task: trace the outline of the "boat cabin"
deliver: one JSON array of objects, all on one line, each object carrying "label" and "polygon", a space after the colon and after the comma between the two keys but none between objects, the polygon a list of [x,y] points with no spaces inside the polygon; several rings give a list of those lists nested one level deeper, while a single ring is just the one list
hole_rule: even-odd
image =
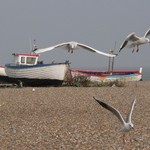
[{"label": "boat cabin", "polygon": [[38,62],[39,54],[22,54],[15,53],[11,54],[14,56],[14,63],[17,65],[36,65]]}]

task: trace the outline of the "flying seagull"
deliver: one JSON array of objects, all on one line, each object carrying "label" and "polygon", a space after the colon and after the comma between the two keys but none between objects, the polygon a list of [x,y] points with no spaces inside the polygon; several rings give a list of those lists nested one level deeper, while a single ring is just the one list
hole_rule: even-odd
[{"label": "flying seagull", "polygon": [[113,54],[105,53],[95,49],[91,47],[84,44],[73,41],[69,42],[67,42],[55,45],[56,46],[47,47],[49,48],[37,49],[33,50],[33,52],[39,54],[37,53],[42,53],[48,51],[50,51],[56,48],[63,47],[67,49],[69,53],[70,51],[72,54],[74,50],[78,48],[79,48],[79,47],[92,52],[95,52],[102,55],[110,57],[114,57],[117,55]]},{"label": "flying seagull", "polygon": [[122,116],[118,110],[112,106],[108,104],[103,101],[99,100],[94,97],[93,97],[101,106],[110,111],[117,117],[124,127],[119,131],[123,131],[125,132],[129,131],[132,127],[133,129],[133,125],[131,121],[131,118],[135,103],[136,103],[136,98],[132,103],[132,105],[126,120],[125,122]]},{"label": "flying seagull", "polygon": [[[134,32],[128,35],[120,47],[119,53],[125,46],[126,48],[126,46],[129,48],[133,48],[132,54],[134,52],[135,46],[137,48],[136,52],[140,51],[139,50],[139,45],[146,44],[146,43],[150,43],[150,39],[146,38],[150,35],[150,29],[148,29],[143,37],[138,37]],[[128,46],[127,45],[127,44],[130,40],[131,44]]]}]

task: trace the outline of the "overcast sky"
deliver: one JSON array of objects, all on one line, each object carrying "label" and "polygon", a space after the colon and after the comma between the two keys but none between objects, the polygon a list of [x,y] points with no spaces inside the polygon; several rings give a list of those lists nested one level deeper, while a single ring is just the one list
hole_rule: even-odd
[{"label": "overcast sky", "polygon": [[[138,36],[143,36],[150,27],[150,0],[0,0],[0,65],[4,65],[12,61],[12,53],[30,53],[34,38],[39,48],[44,48],[68,41],[76,41],[88,45],[104,52],[109,52],[109,49],[113,49],[116,41],[116,45],[115,52],[118,53],[120,45],[128,34],[132,32],[136,32]],[[71,54],[61,48],[41,54],[41,59],[51,62],[54,60],[58,62],[62,62],[69,59],[72,67],[79,68],[107,68],[108,58],[103,56],[80,49]],[[128,67],[140,68],[138,67],[150,67],[150,62],[149,58],[150,54],[150,44],[147,44],[140,47],[139,53],[132,53],[132,50],[127,48],[123,49],[115,59],[115,68]]]}]

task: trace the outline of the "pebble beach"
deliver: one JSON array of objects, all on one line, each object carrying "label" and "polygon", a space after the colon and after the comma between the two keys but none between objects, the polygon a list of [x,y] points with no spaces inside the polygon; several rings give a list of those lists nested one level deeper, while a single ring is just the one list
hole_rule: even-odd
[{"label": "pebble beach", "polygon": [[[33,87],[13,88],[0,88],[0,150],[148,150],[150,147],[150,81],[141,81],[137,82],[130,82],[121,87],[112,86],[114,87],[35,87],[33,91]],[[132,122],[134,125],[134,129],[126,133],[118,132],[122,127],[122,126],[116,117],[110,112],[99,105],[93,98],[93,96],[99,99],[103,100],[112,105],[120,111],[124,118],[126,117],[130,108],[132,102],[136,97],[137,101],[132,117]],[[125,144],[123,141],[123,135],[125,135]]]}]

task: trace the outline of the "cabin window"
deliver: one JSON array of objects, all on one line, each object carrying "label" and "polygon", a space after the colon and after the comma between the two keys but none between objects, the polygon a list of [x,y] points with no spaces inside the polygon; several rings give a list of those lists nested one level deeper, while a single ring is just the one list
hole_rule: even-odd
[{"label": "cabin window", "polygon": [[21,57],[21,63],[24,64],[25,62],[25,57]]},{"label": "cabin window", "polygon": [[35,64],[35,62],[36,58],[31,57],[27,57],[27,64]]}]

